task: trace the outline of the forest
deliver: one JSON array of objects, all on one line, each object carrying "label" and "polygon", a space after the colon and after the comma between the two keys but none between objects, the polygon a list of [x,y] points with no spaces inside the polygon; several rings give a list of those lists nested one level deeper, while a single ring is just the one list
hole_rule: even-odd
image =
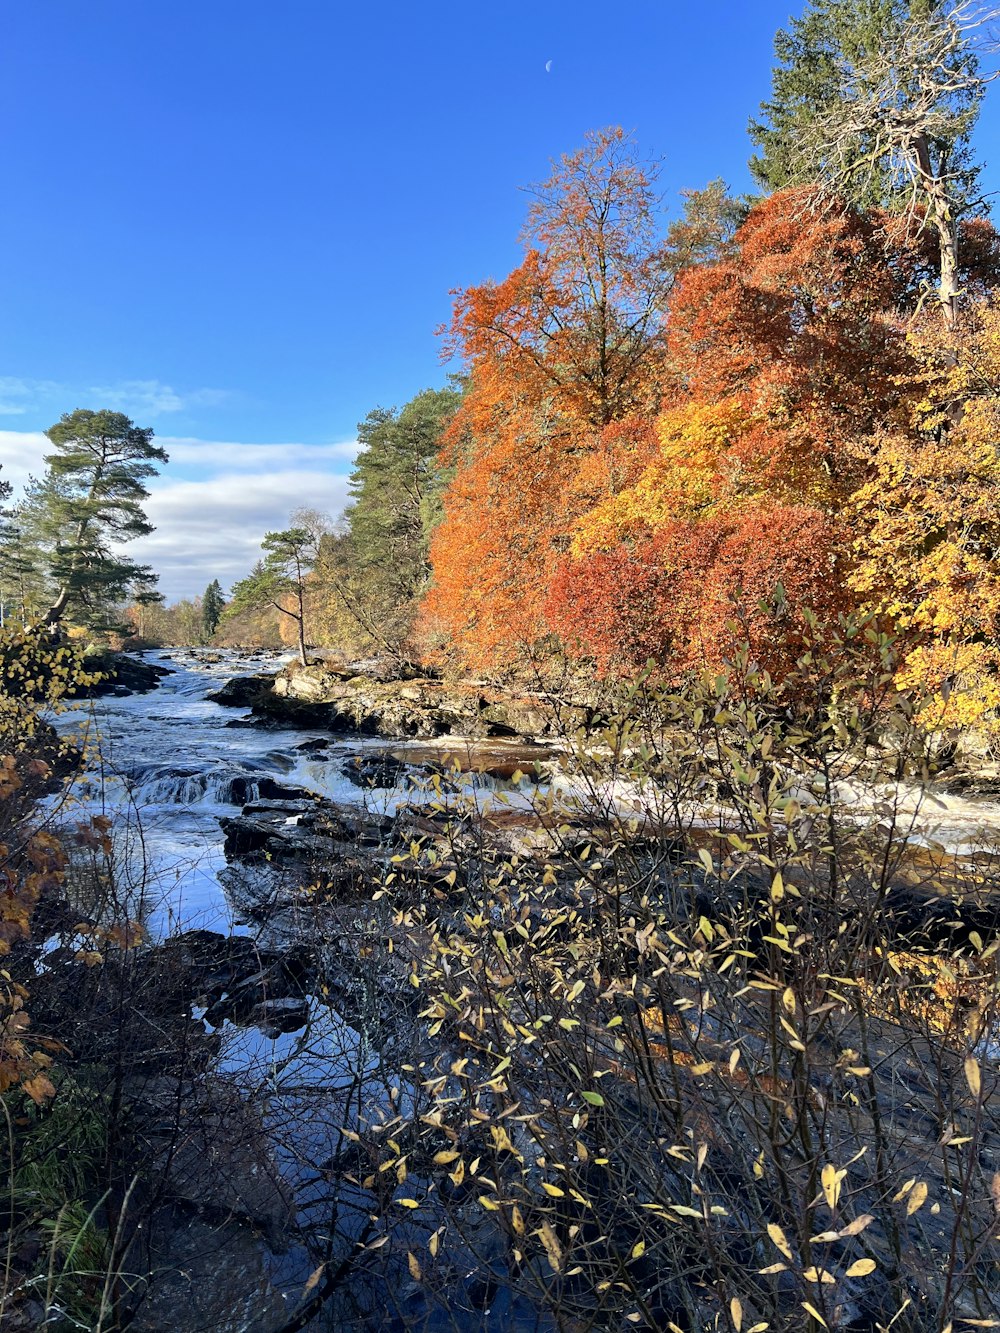
[{"label": "forest", "polygon": [[660,164],[626,128],[595,128],[527,190],[520,260],[509,274],[454,291],[440,384],[362,419],[344,513],[297,507],[232,587],[205,568],[203,595],[169,604],[127,545],[153,532],[146,505],[169,451],[121,411],[75,409],[50,428],[43,476],[0,494],[0,1315],[3,1327],[112,1330],[656,1330],[660,1333],[951,1333],[1000,1326],[1000,258],[974,132],[998,65],[1000,12],[947,0],[811,0],[776,38],[770,97],[750,123],[752,195],[712,178],[667,215]]}]

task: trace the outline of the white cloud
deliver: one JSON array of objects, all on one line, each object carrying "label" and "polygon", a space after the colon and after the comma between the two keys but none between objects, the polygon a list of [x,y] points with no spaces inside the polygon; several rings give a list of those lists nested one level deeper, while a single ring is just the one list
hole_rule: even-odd
[{"label": "white cloud", "polygon": [[91,399],[96,407],[123,411],[134,417],[154,417],[199,408],[212,408],[232,402],[236,395],[226,390],[207,388],[179,390],[156,379],[128,380],[108,385],[90,386],[11,376],[0,376],[0,415],[22,415],[33,409],[39,410],[56,399],[79,406],[84,399]]},{"label": "white cloud", "polygon": [[24,432],[0,430],[0,479],[13,483],[16,493],[24,484],[30,475],[39,475],[43,470],[42,458],[51,446],[42,432]]},{"label": "white cloud", "polygon": [[125,411],[132,416],[154,416],[186,410],[195,407],[210,407],[222,405],[230,400],[231,396],[227,391],[205,388],[178,392],[172,386],[155,379],[125,381],[109,386],[92,386],[86,392],[104,407]]},{"label": "white cloud", "polygon": [[[214,577],[227,587],[246,573],[259,556],[263,533],[286,526],[291,510],[305,505],[338,516],[348,499],[346,470],[359,449],[356,441],[316,445],[297,443],[251,444],[156,437],[171,455],[171,465],[151,483],[146,510],[156,530],[151,536],[130,544],[129,551],[136,559],[151,564],[160,575],[160,589],[169,601],[201,593]],[[28,476],[43,471],[42,456],[50,447],[42,432],[0,431],[0,477],[21,486]],[[171,475],[174,463],[191,475],[181,478]]]},{"label": "white cloud", "polygon": [[169,601],[201,592],[214,577],[226,587],[245,575],[260,556],[260,544],[265,532],[286,526],[291,510],[308,505],[337,517],[347,501],[347,475],[314,470],[292,469],[255,473],[229,473],[204,480],[169,482],[158,485],[147,503],[147,513],[157,529],[150,537],[134,542],[129,549],[137,558],[150,564],[160,575],[160,589]]},{"label": "white cloud", "polygon": [[295,443],[251,444],[203,440],[187,437],[173,437],[157,434],[155,442],[167,451],[172,466],[180,466],[186,469],[210,467],[217,470],[223,468],[235,472],[265,472],[274,468],[315,467],[318,461],[334,465],[352,462],[359,448],[357,440],[315,445]]}]

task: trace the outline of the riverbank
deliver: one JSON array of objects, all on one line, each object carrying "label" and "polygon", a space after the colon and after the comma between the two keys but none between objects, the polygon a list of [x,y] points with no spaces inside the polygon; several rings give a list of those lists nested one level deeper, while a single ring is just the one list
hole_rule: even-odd
[{"label": "riverbank", "polygon": [[[422,1328],[544,1328],[603,1309],[599,1274],[626,1273],[611,1319],[648,1306],[647,1327],[701,1327],[717,1289],[675,1276],[696,1261],[698,1223],[686,1213],[708,1197],[727,1212],[715,1239],[731,1268],[762,1231],[754,1208],[792,1227],[771,1175],[767,1109],[779,1098],[777,1130],[823,1111],[822,1151],[834,1164],[881,1140],[880,1117],[908,1137],[898,1171],[918,1172],[939,1208],[929,1242],[943,1252],[954,1218],[936,1100],[949,1087],[955,1125],[967,1125],[961,1090],[966,1053],[992,1089],[996,867],[986,841],[999,824],[995,807],[957,797],[941,812],[945,842],[898,797],[895,804],[845,755],[824,795],[762,790],[746,750],[698,751],[696,708],[684,750],[678,718],[654,736],[652,717],[634,713],[627,760],[606,743],[579,746],[541,699],[468,682],[381,681],[320,666],[305,671],[220,654],[156,654],[157,690],[78,702],[58,726],[87,733],[92,768],[74,787],[74,873],[62,912],[44,917],[24,966],[39,1024],[65,1047],[55,1078],[67,1108],[94,1094],[119,1151],[118,1193],[136,1173],[130,1241],[110,1250],[136,1328],[192,1327],[194,1315],[221,1330],[331,1326]],[[863,1163],[852,1168],[852,1188],[875,1218],[862,1245],[882,1270],[909,1263],[907,1243],[893,1259],[890,1185]],[[779,897],[758,831],[769,823],[794,830],[799,848],[782,843]],[[810,1221],[809,1160],[800,1147],[780,1158]],[[836,881],[811,831],[821,809],[837,831]],[[866,1091],[864,1049],[881,1046],[879,1087]],[[843,1306],[861,1319],[867,1295],[841,1278]],[[796,755],[776,731],[767,747],[791,773]],[[792,1280],[757,1303],[794,1309]],[[975,1138],[977,1171],[988,1167],[990,1144]],[[779,981],[784,998],[774,1016],[765,1001]],[[851,1265],[849,1237],[838,1248],[839,1273]],[[881,1319],[887,1290],[871,1282]]]}]

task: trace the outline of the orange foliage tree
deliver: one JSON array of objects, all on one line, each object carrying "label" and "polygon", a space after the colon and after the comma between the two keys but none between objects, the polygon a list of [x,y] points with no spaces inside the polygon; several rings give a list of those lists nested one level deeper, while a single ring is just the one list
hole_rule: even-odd
[{"label": "orange foliage tree", "polygon": [[[906,386],[912,358],[899,312],[906,275],[875,221],[847,208],[816,208],[802,191],[785,191],[755,207],[718,262],[689,269],[672,297],[667,343],[670,367],[683,391],[661,411],[656,423],[657,445],[637,478],[584,513],[546,604],[549,623],[558,633],[571,634],[606,666],[633,667],[648,657],[669,658],[674,668],[721,660],[734,646],[727,624],[739,610],[742,634],[774,669],[794,651],[803,607],[834,616],[851,605],[843,576],[850,535],[834,515],[866,475],[865,440],[905,414]],[[779,624],[759,606],[772,598],[779,584],[784,594]],[[648,592],[657,588],[655,612]]]},{"label": "orange foliage tree", "polygon": [[594,657],[601,671],[631,672],[650,661],[665,663],[675,672],[721,662],[746,643],[761,668],[779,676],[797,661],[808,627],[806,608],[827,624],[850,607],[843,577],[844,534],[837,523],[813,508],[770,504],[736,514],[717,514],[700,521],[688,518],[675,519],[638,541],[618,543],[610,549],[560,563],[546,604],[550,623],[568,643]]},{"label": "orange foliage tree", "polygon": [[423,630],[436,629],[468,664],[503,660],[517,644],[528,645],[546,630],[543,610],[555,558],[567,545],[584,513],[634,480],[648,460],[654,442],[649,427],[663,388],[665,307],[677,267],[711,250],[728,225],[722,196],[716,186],[692,198],[687,224],[664,239],[656,231],[655,167],[639,162],[632,141],[618,128],[590,135],[581,150],[560,160],[549,179],[535,189],[524,237],[528,249],[522,262],[503,282],[490,282],[458,292],[447,346],[464,357],[470,369],[469,389],[445,439],[443,462],[455,471],[443,501],[444,516],[432,542],[433,583],[422,610]]}]

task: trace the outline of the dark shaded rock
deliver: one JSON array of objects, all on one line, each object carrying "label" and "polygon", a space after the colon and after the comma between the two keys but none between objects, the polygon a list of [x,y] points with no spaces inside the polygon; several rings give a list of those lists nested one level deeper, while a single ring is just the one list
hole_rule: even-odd
[{"label": "dark shaded rock", "polygon": [[370,816],[365,812],[312,798],[308,800],[262,800],[246,805],[239,817],[223,817],[220,822],[225,835],[225,853],[228,859],[252,859],[256,857],[312,865],[332,866],[353,849],[378,846],[391,830],[394,822],[391,816]]},{"label": "dark shaded rock", "polygon": [[953,897],[927,894],[905,886],[890,890],[885,902],[885,916],[893,937],[912,948],[934,952],[954,950],[959,947],[976,950],[970,935],[977,934],[984,945],[1000,936],[1000,901],[978,903],[959,900]]},{"label": "dark shaded rock", "polygon": [[312,793],[303,788],[283,784],[267,775],[262,775],[255,779],[258,795],[257,800],[272,801],[276,800],[287,801],[312,801]]},{"label": "dark shaded rock", "polygon": [[[146,1129],[150,1163],[155,1174],[162,1174],[169,1198],[185,1204],[200,1216],[219,1221],[244,1220],[262,1235],[274,1252],[284,1252],[295,1215],[290,1193],[273,1158],[266,1132],[256,1109],[230,1084],[210,1077],[191,1086],[169,1076],[145,1080],[134,1091],[137,1113]],[[177,1133],[174,1128],[178,1104],[184,1108],[182,1132]]]},{"label": "dark shaded rock", "polygon": [[273,684],[274,677],[265,673],[235,677],[226,682],[219,689],[208,693],[205,698],[224,706],[248,707],[269,690]]},{"label": "dark shaded rock", "polygon": [[159,685],[161,678],[172,673],[171,669],[124,654],[107,653],[88,656],[85,660],[85,669],[89,672],[99,672],[103,678],[94,685],[78,688],[70,693],[69,698],[92,698],[110,696],[122,696],[150,691]]},{"label": "dark shaded rock", "polygon": [[257,1027],[269,1038],[301,1030],[309,1021],[310,1009],[308,1000],[291,996],[267,998],[252,1008],[247,1016],[247,1022]]},{"label": "dark shaded rock", "polygon": [[384,789],[394,787],[404,780],[409,770],[408,764],[387,751],[352,756],[343,763],[341,771],[354,785],[367,789]]},{"label": "dark shaded rock", "polygon": [[293,748],[298,752],[305,753],[314,756],[320,755],[330,747],[330,740],[323,738],[314,738],[300,743]]},{"label": "dark shaded rock", "polygon": [[[146,1245],[130,1264],[129,1271],[150,1272],[154,1279],[129,1327],[135,1333],[161,1333],[165,1330],[197,1329],[229,1333],[272,1333],[287,1320],[288,1304],[272,1284],[267,1252],[251,1228],[235,1220],[206,1219],[191,1215],[191,1210],[175,1207],[160,1209],[143,1241]],[[41,1319],[30,1328],[42,1328]]]}]

